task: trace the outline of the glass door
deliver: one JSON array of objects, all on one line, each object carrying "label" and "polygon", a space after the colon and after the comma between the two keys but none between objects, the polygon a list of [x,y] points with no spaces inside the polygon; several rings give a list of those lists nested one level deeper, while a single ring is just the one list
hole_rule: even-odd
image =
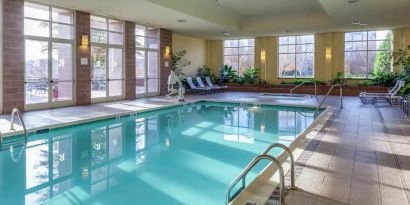
[{"label": "glass door", "polygon": [[136,32],[135,30],[136,38],[136,93],[137,97],[155,96],[159,94],[159,31],[158,29],[144,26],[136,25]]},{"label": "glass door", "polygon": [[68,106],[73,104],[73,15],[72,11],[29,2],[25,2],[24,11],[25,56],[25,86],[24,90],[25,96],[25,110],[43,109],[55,107]]},{"label": "glass door", "polygon": [[91,91],[92,102],[99,102],[120,100],[124,98],[123,86],[124,86],[123,64],[124,60],[123,47],[124,43],[123,22],[117,20],[96,16],[91,16],[91,52],[92,68]]}]

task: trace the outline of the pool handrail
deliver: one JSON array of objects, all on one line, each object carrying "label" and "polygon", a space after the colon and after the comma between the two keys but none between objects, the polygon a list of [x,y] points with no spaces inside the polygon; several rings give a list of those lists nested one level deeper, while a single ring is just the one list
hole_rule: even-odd
[{"label": "pool handrail", "polygon": [[[263,155],[259,155],[246,166],[242,171],[239,176],[235,178],[233,182],[229,185],[226,191],[226,205],[230,204],[231,198],[231,194],[230,194],[233,188],[250,170],[261,160],[265,159],[269,160],[275,164],[278,168],[279,172],[280,184],[280,200],[279,204],[281,205],[285,205],[285,196],[284,175],[284,171],[278,160],[274,157],[266,154],[261,154]],[[245,189],[244,188],[242,183],[242,185],[241,190]]]},{"label": "pool handrail", "polygon": [[274,148],[281,148],[286,152],[287,152],[290,158],[290,164],[291,180],[291,184],[290,189],[292,190],[296,190],[298,189],[295,184],[295,164],[294,157],[290,149],[286,146],[280,143],[275,143],[273,144],[272,144],[268,147],[265,150],[262,154],[263,155],[267,155],[269,151],[273,149]]},{"label": "pool handrail", "polygon": [[293,91],[300,87],[301,86],[307,83],[313,83],[315,87],[315,98],[317,98],[317,85],[316,81],[307,81],[303,82],[299,84],[290,90],[290,94],[293,94]]},{"label": "pool handrail", "polygon": [[339,86],[340,88],[340,109],[344,108],[343,107],[343,88],[342,84],[336,84],[332,85],[325,96],[321,101],[317,107],[315,111],[315,115],[317,113],[327,98],[329,96],[331,92],[334,88],[335,87]]},{"label": "pool handrail", "polygon": [[16,114],[19,119],[23,128],[23,129],[25,140],[27,140],[28,136],[28,134],[23,118],[22,118],[20,110],[17,108],[13,108],[11,115],[11,119],[10,121],[11,125],[10,126],[10,130],[15,130],[14,127],[14,117]]}]

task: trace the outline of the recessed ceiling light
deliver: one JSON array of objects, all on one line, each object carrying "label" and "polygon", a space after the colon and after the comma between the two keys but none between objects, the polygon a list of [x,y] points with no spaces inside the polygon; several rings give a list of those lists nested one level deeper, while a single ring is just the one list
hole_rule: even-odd
[{"label": "recessed ceiling light", "polygon": [[351,4],[357,3],[359,1],[357,0],[346,0],[346,3]]},{"label": "recessed ceiling light", "polygon": [[177,23],[183,23],[188,21],[185,19],[179,19],[175,21],[179,22]]},{"label": "recessed ceiling light", "polygon": [[355,25],[359,25],[362,23],[358,20],[352,20],[351,24]]},{"label": "recessed ceiling light", "polygon": [[359,25],[363,26],[367,26],[369,24],[365,23],[362,23]]},{"label": "recessed ceiling light", "polygon": [[221,32],[226,36],[230,36],[231,34],[227,32]]}]

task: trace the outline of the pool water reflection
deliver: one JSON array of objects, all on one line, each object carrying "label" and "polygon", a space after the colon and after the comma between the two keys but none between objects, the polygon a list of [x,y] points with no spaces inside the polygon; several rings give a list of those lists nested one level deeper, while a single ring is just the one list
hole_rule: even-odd
[{"label": "pool water reflection", "polygon": [[[268,106],[260,106],[204,102],[196,104],[170,108],[140,114],[136,116],[97,122],[55,130],[48,133],[32,136],[21,157],[13,162],[8,149],[0,152],[0,204],[59,204],[154,204],[158,205],[189,204],[223,204],[226,187],[254,157],[260,153],[270,144],[276,142],[290,144],[296,136],[314,121],[313,110],[306,108],[299,108]],[[253,178],[267,163],[259,165],[248,177]],[[17,146],[13,151],[18,152],[23,148]],[[277,154],[279,150],[272,151]]]}]

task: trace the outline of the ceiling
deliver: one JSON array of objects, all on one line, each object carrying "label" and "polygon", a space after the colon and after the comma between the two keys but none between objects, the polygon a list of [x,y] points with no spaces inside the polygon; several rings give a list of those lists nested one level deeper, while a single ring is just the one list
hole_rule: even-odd
[{"label": "ceiling", "polygon": [[[238,37],[248,37],[272,35],[316,33],[320,32],[365,30],[378,29],[390,29],[410,26],[410,19],[408,15],[410,8],[410,0],[358,0],[354,3],[347,3],[353,0],[114,0],[36,0],[36,1],[113,17],[117,18],[169,29],[180,34],[209,39],[218,39]],[[360,21],[362,25],[352,25],[353,20]],[[180,23],[176,21],[183,18],[186,22]],[[227,32],[229,36],[223,35]]]}]

